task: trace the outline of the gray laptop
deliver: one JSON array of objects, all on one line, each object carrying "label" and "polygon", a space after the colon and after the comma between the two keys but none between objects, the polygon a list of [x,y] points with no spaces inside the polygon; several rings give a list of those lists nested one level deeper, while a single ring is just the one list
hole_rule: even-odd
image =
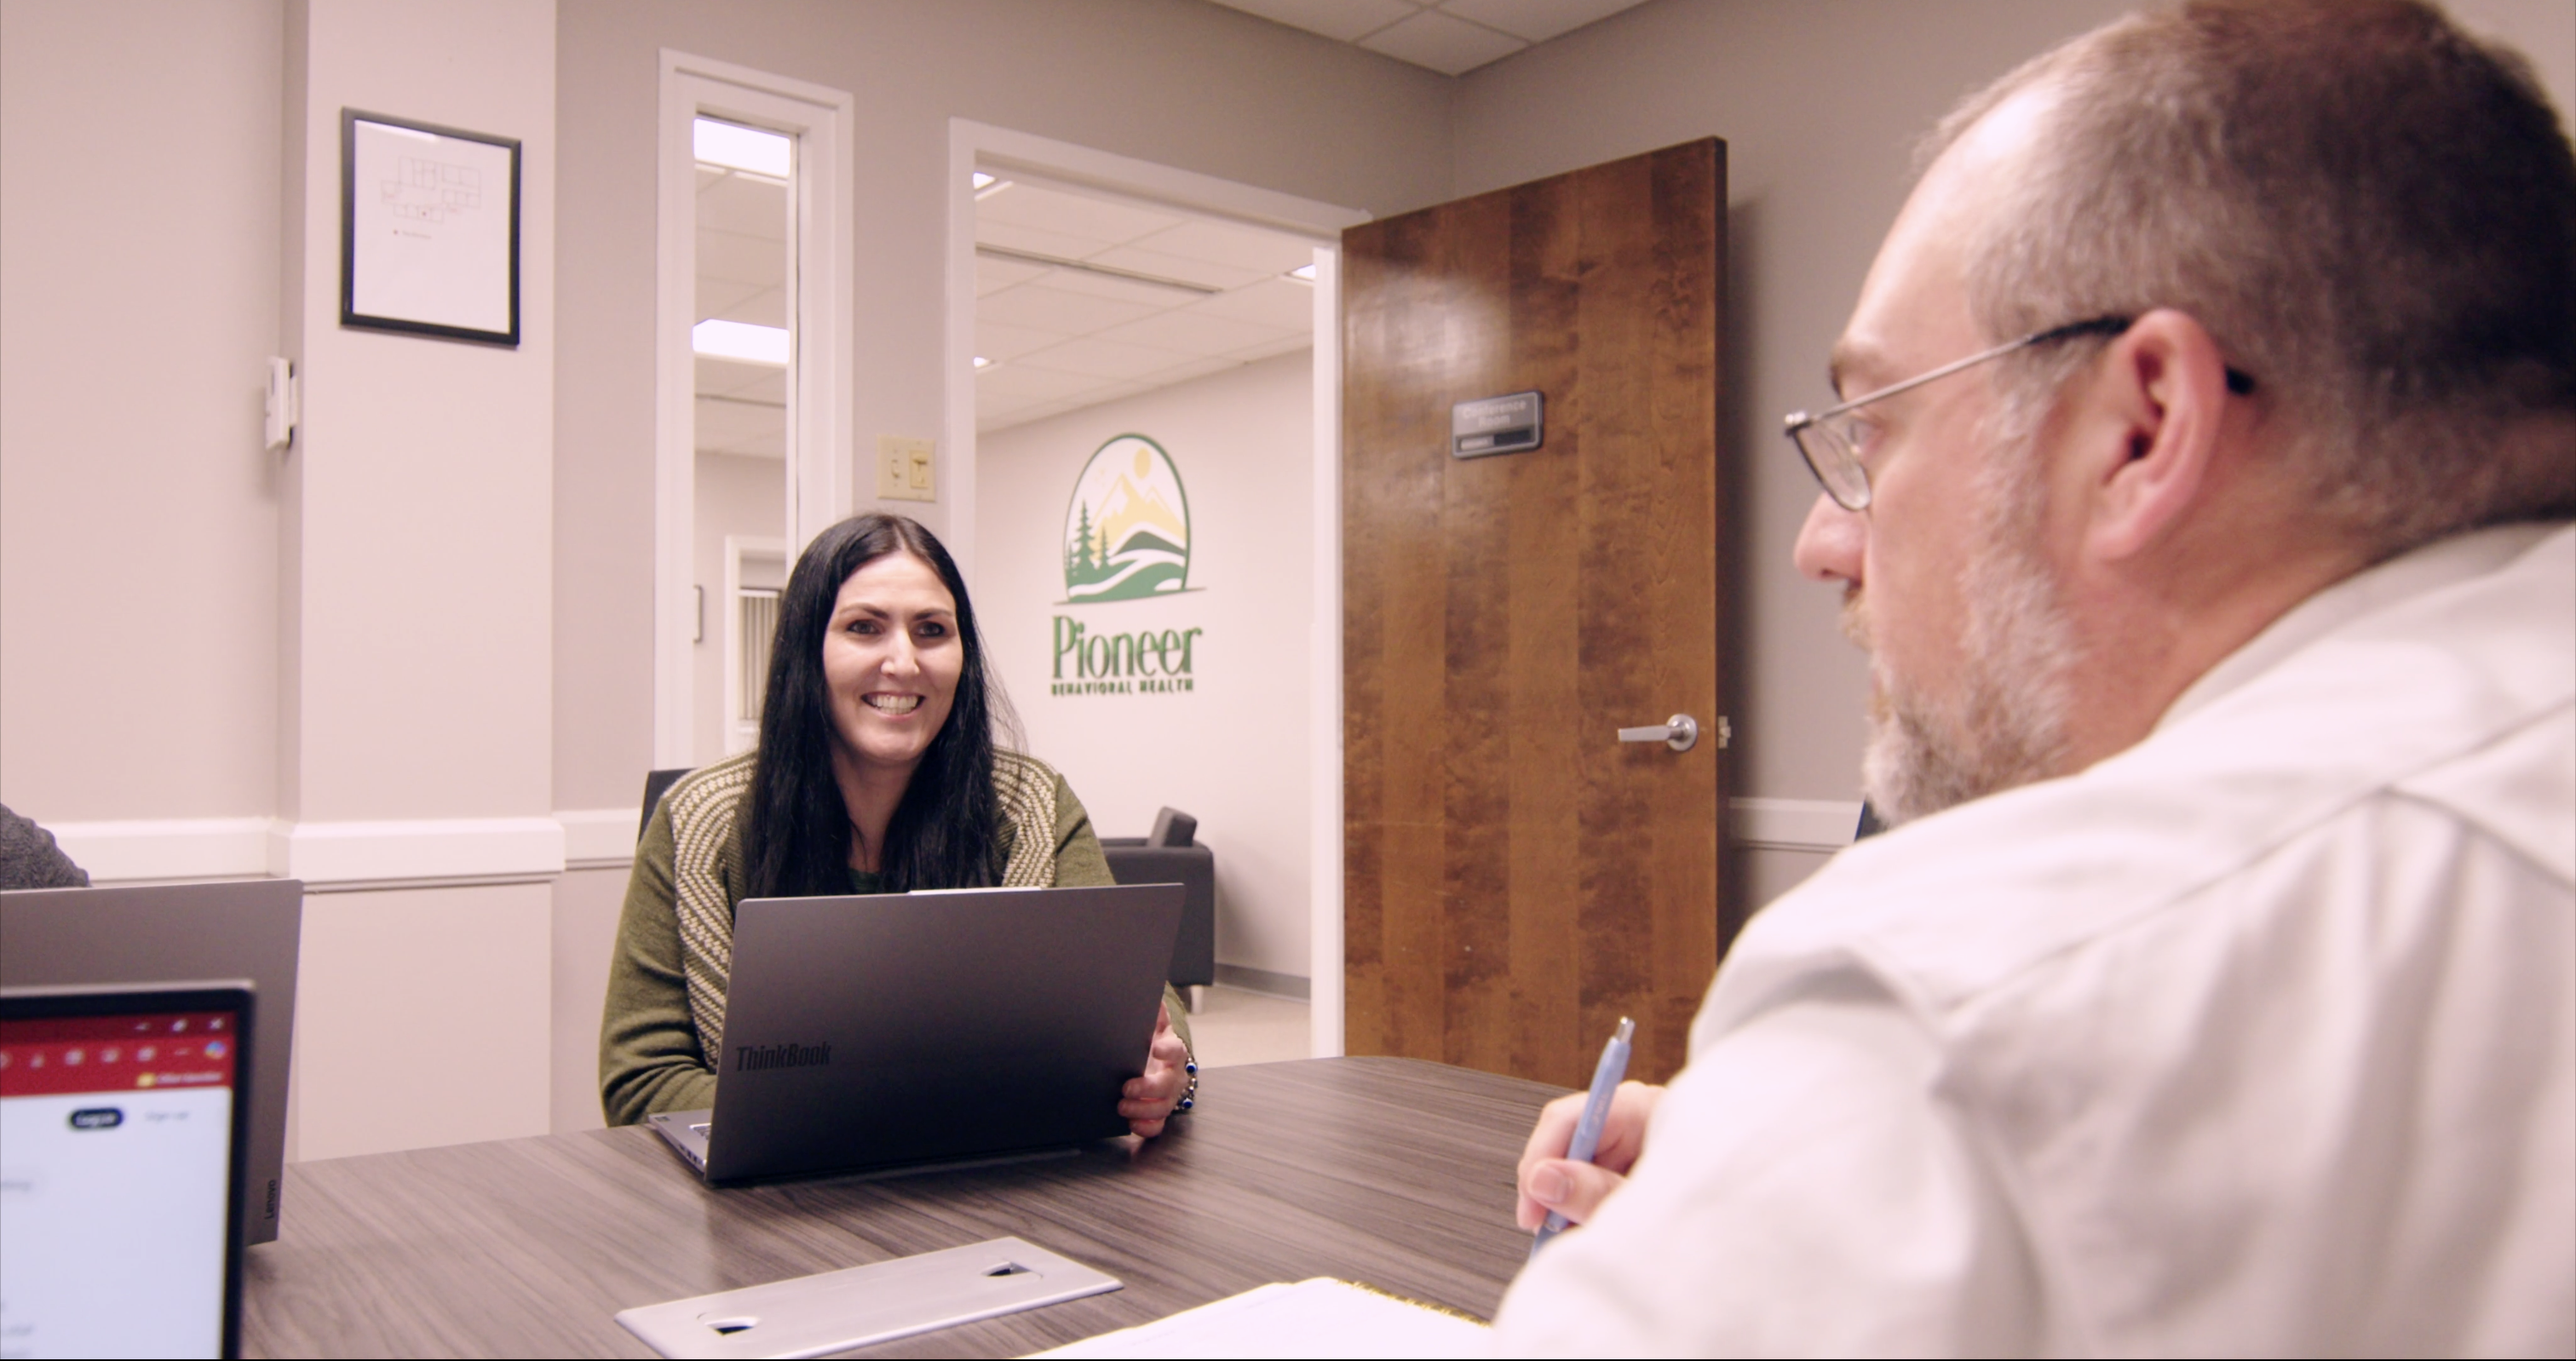
[{"label": "gray laptop", "polygon": [[737,908],[716,1103],[712,1111],[657,1113],[649,1122],[711,1182],[993,1158],[1071,1146],[1128,1132],[1116,1109],[1124,1082],[1142,1072],[1185,895],[1179,884],[746,900]]},{"label": "gray laptop", "polygon": [[0,987],[167,983],[212,978],[244,978],[254,985],[258,1016],[251,1064],[242,1223],[245,1244],[276,1240],[281,1215],[282,1169],[304,885],[293,878],[179,884],[0,892]]}]

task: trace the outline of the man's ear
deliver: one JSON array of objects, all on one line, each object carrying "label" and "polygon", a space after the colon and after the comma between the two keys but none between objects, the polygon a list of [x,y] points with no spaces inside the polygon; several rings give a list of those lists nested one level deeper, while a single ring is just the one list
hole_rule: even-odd
[{"label": "man's ear", "polygon": [[2182,521],[2206,489],[2218,454],[2229,394],[2225,359],[2205,329],[2189,315],[2169,308],[2146,312],[2110,347],[2083,396],[2084,417],[2078,421],[2094,464],[2084,470],[2090,502],[2084,539],[2090,554],[2106,562],[2132,558],[2161,540]]}]

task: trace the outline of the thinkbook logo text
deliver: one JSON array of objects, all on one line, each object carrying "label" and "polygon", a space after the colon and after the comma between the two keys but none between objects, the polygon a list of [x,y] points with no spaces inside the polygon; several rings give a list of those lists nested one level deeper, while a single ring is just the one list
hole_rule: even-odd
[{"label": "thinkbook logo text", "polygon": [[765,1046],[737,1046],[736,1071],[741,1072],[829,1064],[831,1044],[803,1045],[791,1043]]}]

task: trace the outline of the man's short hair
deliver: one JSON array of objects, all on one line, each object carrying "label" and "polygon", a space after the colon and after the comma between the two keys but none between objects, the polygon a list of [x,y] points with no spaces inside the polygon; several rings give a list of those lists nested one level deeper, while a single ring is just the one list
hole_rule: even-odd
[{"label": "man's short hair", "polygon": [[2206,0],[2128,17],[2042,55],[1961,104],[1927,141],[1926,163],[1987,112],[2026,89],[2054,98],[2028,162],[1987,212],[1970,253],[1968,288],[1978,322],[1995,341],[2080,319],[2173,307],[2193,315],[2297,435],[2282,445],[2323,520],[2383,557],[2462,528],[2576,514],[2576,152],[2522,57],[2464,34],[2431,6],[2407,0]]}]

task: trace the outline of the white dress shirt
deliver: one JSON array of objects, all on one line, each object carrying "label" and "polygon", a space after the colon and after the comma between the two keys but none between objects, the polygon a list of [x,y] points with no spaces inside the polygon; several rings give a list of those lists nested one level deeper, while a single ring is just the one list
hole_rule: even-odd
[{"label": "white dress shirt", "polygon": [[2286,615],[2186,691],[2146,741],[2080,774],[1977,801],[1855,846],[1755,918],[1736,943],[1693,1026],[1690,1063],[1661,1101],[1633,1177],[1594,1220],[1548,1246],[1506,1296],[1496,1327],[1504,1353],[2517,1353],[2576,1352],[2576,530],[2562,524],[2487,530],[2438,543],[2334,586]]}]

